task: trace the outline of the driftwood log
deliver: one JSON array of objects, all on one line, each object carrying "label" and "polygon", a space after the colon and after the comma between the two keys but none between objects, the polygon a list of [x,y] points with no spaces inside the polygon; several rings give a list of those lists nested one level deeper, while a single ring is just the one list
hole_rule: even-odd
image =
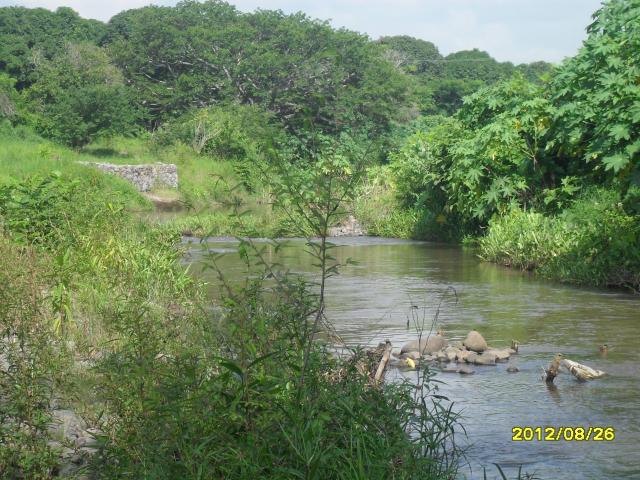
[{"label": "driftwood log", "polygon": [[590,367],[568,359],[563,359],[562,353],[557,353],[547,369],[543,369],[544,371],[543,379],[548,383],[553,383],[554,379],[560,372],[561,366],[563,366],[576,378],[581,381],[585,381],[600,378],[606,375],[606,373],[602,371],[594,369]]},{"label": "driftwood log", "polygon": [[598,370],[592,368],[574,361],[568,359],[562,360],[562,365],[573,375],[579,380],[584,381],[600,378],[606,375],[606,373],[602,371]]},{"label": "driftwood log", "polygon": [[374,382],[379,383],[383,379],[385,371],[391,355],[392,347],[391,341],[387,340],[385,344],[382,356],[374,377]]}]

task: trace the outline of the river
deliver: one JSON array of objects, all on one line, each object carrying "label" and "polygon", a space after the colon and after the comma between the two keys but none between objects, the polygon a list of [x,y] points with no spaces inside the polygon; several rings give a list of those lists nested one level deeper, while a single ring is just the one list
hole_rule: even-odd
[{"label": "river", "polygon": [[[521,348],[513,363],[521,370],[517,373],[507,373],[505,364],[475,368],[475,375],[440,374],[440,393],[454,401],[467,435],[459,435],[458,441],[469,446],[466,465],[460,471],[459,479],[482,479],[485,466],[490,479],[498,476],[493,463],[500,464],[511,477],[521,464],[524,471],[546,480],[623,479],[640,479],[640,297],[622,292],[578,288],[539,280],[528,274],[481,262],[473,252],[459,247],[419,242],[362,237],[333,239],[338,246],[333,254],[341,260],[351,257],[359,263],[341,268],[341,274],[329,280],[327,316],[346,343],[369,345],[388,339],[397,347],[416,337],[415,328],[406,326],[411,311],[430,320],[447,287],[454,287],[458,301],[451,295],[445,296],[436,328],[443,329],[449,341],[461,340],[471,328],[480,331],[491,346],[509,346],[512,338],[519,340]],[[513,426],[603,426],[615,428],[615,440],[610,442],[512,442]],[[562,352],[565,357],[607,372],[608,377],[581,384],[568,374],[560,375],[551,389],[541,379],[542,367],[547,365],[556,352]],[[211,239],[205,246],[209,251],[230,253],[219,261],[228,279],[236,280],[244,276],[245,270],[234,251],[237,245],[230,239]],[[314,271],[302,241],[291,241],[278,258],[293,272],[313,277]],[[195,243],[190,248],[189,262],[197,265],[203,261],[203,245]],[[601,344],[609,344],[609,352],[605,357],[598,351]],[[217,282],[212,272],[205,273],[214,290]],[[274,252],[268,248],[268,257],[276,259]]]}]

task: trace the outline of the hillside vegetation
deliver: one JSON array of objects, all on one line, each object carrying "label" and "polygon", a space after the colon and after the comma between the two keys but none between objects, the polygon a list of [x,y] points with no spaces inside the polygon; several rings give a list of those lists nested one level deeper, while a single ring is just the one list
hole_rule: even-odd
[{"label": "hillside vegetation", "polygon": [[[65,475],[70,464],[81,465],[92,478],[359,478],[454,479],[460,463],[454,440],[457,418],[427,376],[418,384],[380,384],[369,377],[377,354],[356,349],[342,359],[315,338],[321,327],[332,336],[324,315],[324,282],[340,269],[326,240],[330,226],[353,213],[373,235],[471,243],[481,258],[565,282],[640,291],[640,0],[609,0],[595,13],[582,49],[560,65],[500,63],[477,49],[443,56],[431,42],[403,36],[375,39],[303,15],[264,10],[244,14],[223,1],[185,1],[174,7],[152,6],[124,11],[106,23],[83,19],[70,9],[0,8],[0,478],[46,479]],[[226,288],[214,304],[182,264],[181,235],[237,235],[247,275],[240,288]],[[153,213],[153,204],[125,182],[82,165],[78,161],[122,163],[170,162],[178,165],[183,212],[169,220]],[[305,236],[320,272],[321,286],[310,285],[270,264],[250,237]],[[84,450],[57,437],[50,428],[58,412],[75,411],[92,431],[92,444]],[[215,255],[206,255],[206,268],[219,272]]]},{"label": "hillside vegetation", "polygon": [[[137,157],[177,162],[184,184],[181,194],[188,205],[218,203],[224,195],[210,185],[221,176],[241,189],[235,191],[245,205],[268,204],[270,179],[261,178],[276,157],[315,159],[329,143],[341,143],[354,152],[364,152],[369,173],[352,208],[374,234],[454,241],[489,236],[479,243],[482,258],[538,271],[565,281],[637,288],[637,223],[640,174],[638,163],[638,0],[611,0],[596,13],[580,53],[556,67],[540,62],[524,65],[499,62],[477,49],[442,55],[432,43],[402,35],[375,40],[303,15],[264,10],[246,14],[221,1],[183,1],[175,7],[152,6],[120,13],[106,23],[82,19],[70,9],[46,10],[15,7],[0,8],[0,115],[7,131],[34,132],[47,139],[79,150],[78,155],[102,153],[117,162],[133,159],[126,151],[145,152]],[[564,262],[587,262],[598,274],[568,274],[573,268],[557,268],[534,261],[515,261],[512,256],[527,257],[523,241],[503,236],[518,229],[498,228],[517,216],[516,210],[549,218],[576,238],[561,256]],[[619,217],[623,245],[609,249],[609,236],[583,232],[580,226],[607,224],[601,215]],[[201,220],[181,219],[184,230],[232,233],[235,228],[223,228],[225,214],[208,214],[209,231]],[[279,220],[267,215],[253,233],[286,233],[286,229],[266,227]],[[109,146],[115,136],[128,145],[122,158]],[[578,206],[596,198],[609,206],[588,211]],[[599,261],[618,249],[627,252],[622,258]],[[573,206],[586,217],[568,223]],[[541,242],[537,257],[554,257]],[[20,170],[14,161],[4,177]]]}]

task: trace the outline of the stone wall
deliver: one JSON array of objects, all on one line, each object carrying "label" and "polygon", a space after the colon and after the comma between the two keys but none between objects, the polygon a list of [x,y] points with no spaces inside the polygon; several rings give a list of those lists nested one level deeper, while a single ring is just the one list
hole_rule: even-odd
[{"label": "stone wall", "polygon": [[177,166],[174,164],[166,164],[162,163],[131,165],[119,165],[106,163],[90,162],[79,162],[87,165],[92,166],[110,174],[116,175],[132,183],[140,192],[147,192],[156,187],[178,188],[178,179]]}]

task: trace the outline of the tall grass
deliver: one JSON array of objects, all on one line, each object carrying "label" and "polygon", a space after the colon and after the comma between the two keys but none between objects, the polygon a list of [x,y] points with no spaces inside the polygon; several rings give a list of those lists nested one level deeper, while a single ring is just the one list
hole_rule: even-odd
[{"label": "tall grass", "polygon": [[640,292],[640,220],[636,217],[625,212],[618,193],[602,189],[593,189],[586,192],[568,208],[556,216],[546,216],[531,211],[513,210],[505,216],[494,219],[491,223],[487,235],[479,240],[481,256],[487,260],[525,270],[533,270],[546,277],[566,282],[585,285],[623,287]]},{"label": "tall grass", "polygon": [[155,147],[150,137],[130,138],[121,137],[100,140],[80,150],[74,150],[43,139],[24,127],[13,127],[3,124],[0,129],[0,183],[6,183],[12,180],[25,178],[33,174],[44,175],[56,170],[89,182],[107,182],[119,197],[126,198],[134,209],[149,209],[150,205],[129,183],[116,177],[105,175],[78,162],[100,162],[117,164],[174,163],[178,168],[180,198],[186,204],[199,209],[216,207],[225,204],[261,205],[267,202],[268,192],[258,182],[247,188],[245,175],[237,162],[200,156],[189,147],[178,143],[161,149]]}]

